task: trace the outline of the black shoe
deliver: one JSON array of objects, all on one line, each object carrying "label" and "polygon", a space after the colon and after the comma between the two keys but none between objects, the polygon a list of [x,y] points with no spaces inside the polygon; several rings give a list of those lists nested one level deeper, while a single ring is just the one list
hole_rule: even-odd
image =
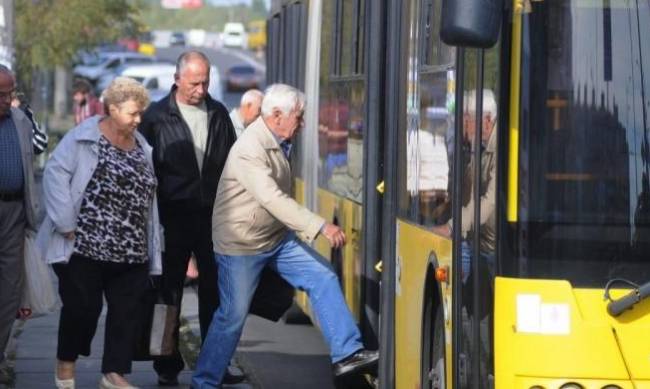
[{"label": "black shoe", "polygon": [[335,377],[339,377],[347,375],[351,373],[357,373],[366,372],[377,365],[379,357],[378,351],[372,351],[361,349],[342,360],[334,364],[333,368]]},{"label": "black shoe", "polygon": [[178,377],[177,375],[167,374],[159,374],[158,377],[158,385],[161,386],[178,386],[179,384]]},{"label": "black shoe", "polygon": [[222,380],[222,384],[232,385],[237,384],[243,382],[246,378],[247,377],[243,374],[235,374],[231,373],[230,369],[227,369]]}]

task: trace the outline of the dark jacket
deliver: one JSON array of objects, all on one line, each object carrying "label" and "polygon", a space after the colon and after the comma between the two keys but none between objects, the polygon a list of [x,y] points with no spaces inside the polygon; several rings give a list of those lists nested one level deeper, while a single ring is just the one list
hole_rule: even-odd
[{"label": "dark jacket", "polygon": [[144,114],[139,129],[154,149],[153,157],[158,183],[158,198],[161,208],[176,206],[188,209],[210,209],[210,214],[214,202],[218,183],[229,151],[236,139],[236,135],[227,110],[221,103],[207,96],[206,103],[208,114],[208,135],[202,170],[199,172],[191,132],[183,118],[175,99],[176,86],[172,86],[171,93],[161,100],[151,104]]}]

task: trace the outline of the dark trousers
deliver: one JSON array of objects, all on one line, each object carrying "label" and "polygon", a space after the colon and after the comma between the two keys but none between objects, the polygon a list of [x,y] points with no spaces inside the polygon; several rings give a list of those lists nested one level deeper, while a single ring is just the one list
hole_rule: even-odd
[{"label": "dark trousers", "polygon": [[[183,207],[162,206],[161,211],[161,221],[165,230],[165,250],[163,254],[163,267],[162,286],[165,294],[172,296],[175,303],[180,307],[188,263],[191,253],[195,256],[199,273],[198,291],[199,303],[199,317],[201,336],[203,341],[209,327],[213,315],[219,304],[219,298],[217,284],[217,268],[213,256],[213,249],[211,233],[211,209],[189,210]],[[158,374],[177,375],[184,367],[184,363],[178,350],[173,356],[154,359],[154,368]],[[174,332],[174,337],[178,343],[178,326]]]},{"label": "dark trousers", "polygon": [[25,215],[22,201],[8,202],[0,201],[0,362],[3,362],[5,349],[9,339],[14,321],[21,301],[22,293],[24,266]]},{"label": "dark trousers", "polygon": [[114,372],[121,374],[130,374],[135,338],[135,317],[138,317],[139,302],[148,285],[148,264],[129,264],[98,261],[74,254],[67,264],[55,264],[53,268],[59,279],[59,292],[63,305],[60,316],[58,338],[57,359],[64,361],[76,361],[79,355],[90,356],[92,340],[96,331],[97,324],[103,305],[103,294],[107,302],[107,312],[105,328],[104,350],[102,364],[102,373]]}]

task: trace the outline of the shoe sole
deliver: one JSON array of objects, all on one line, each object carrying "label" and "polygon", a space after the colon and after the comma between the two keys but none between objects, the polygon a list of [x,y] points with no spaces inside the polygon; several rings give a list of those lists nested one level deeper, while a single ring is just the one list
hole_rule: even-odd
[{"label": "shoe sole", "polygon": [[378,363],[378,358],[377,358],[356,366],[345,369],[342,369],[334,374],[337,378],[349,376],[351,374],[358,373],[356,374],[365,373],[369,373],[372,369],[376,367]]}]

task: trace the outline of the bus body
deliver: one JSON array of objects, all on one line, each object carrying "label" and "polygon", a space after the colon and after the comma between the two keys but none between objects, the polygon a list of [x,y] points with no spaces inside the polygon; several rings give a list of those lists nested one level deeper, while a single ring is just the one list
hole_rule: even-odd
[{"label": "bus body", "polygon": [[248,23],[248,42],[247,46],[249,50],[264,50],[266,46],[267,37],[266,32],[266,20],[255,20]]},{"label": "bus body", "polygon": [[[650,24],[650,4],[646,1],[604,0],[496,1],[499,33],[496,44],[481,48],[488,40],[449,28],[451,5],[440,0],[287,0],[274,2],[268,23],[267,82],[286,82],[306,91],[305,127],[297,140],[293,164],[296,199],[344,230],[350,243],[341,250],[331,250],[321,237],[314,245],[338,273],[347,302],[361,327],[366,345],[381,349],[378,375],[368,381],[381,388],[650,388],[650,299],[642,300],[615,318],[607,313],[607,304],[650,280],[650,188],[649,95],[650,41],[644,38]],[[301,307],[309,313],[307,296],[297,295]],[[488,7],[468,7],[486,13]]]}]

